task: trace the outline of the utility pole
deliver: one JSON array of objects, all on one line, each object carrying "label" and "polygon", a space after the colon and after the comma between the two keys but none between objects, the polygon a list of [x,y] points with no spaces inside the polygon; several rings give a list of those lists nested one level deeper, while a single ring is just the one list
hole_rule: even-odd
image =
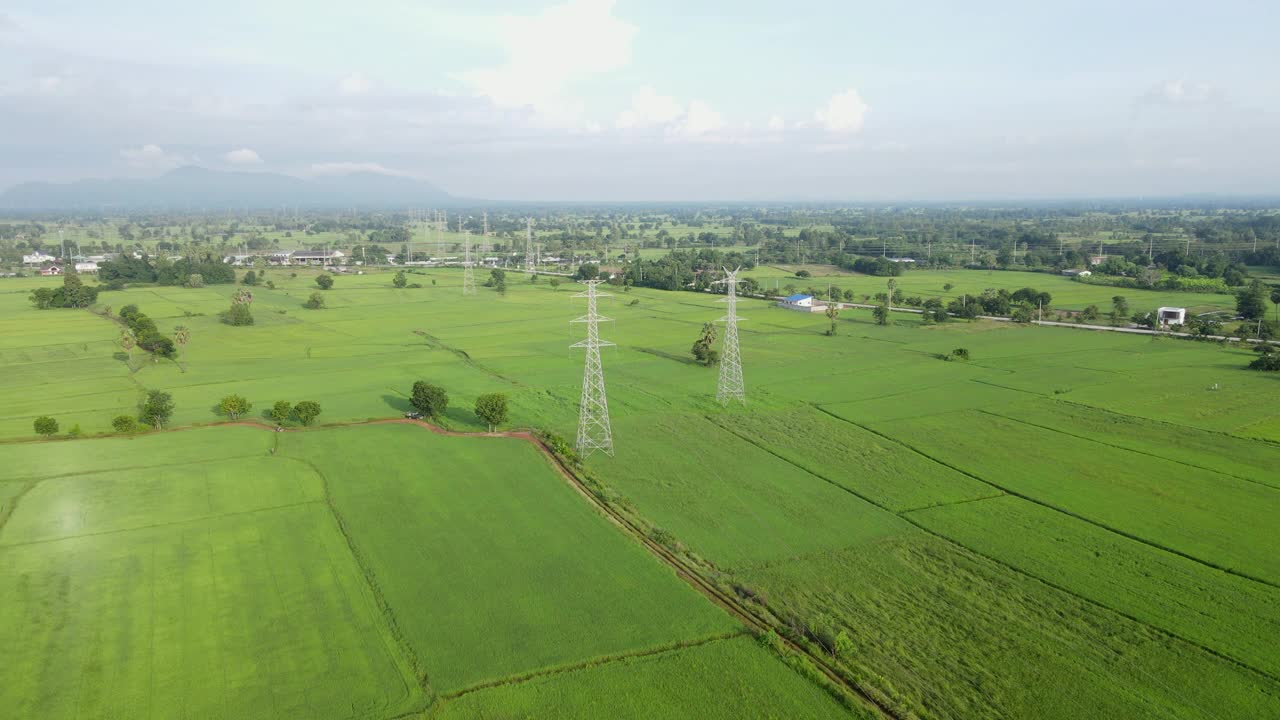
[{"label": "utility pole", "polygon": [[976,238],[971,238],[971,265],[976,263]]},{"label": "utility pole", "polygon": [[745,391],[741,364],[737,324],[738,320],[736,309],[736,285],[742,281],[737,278],[738,267],[733,271],[729,271],[725,267],[725,278],[714,283],[726,285],[726,296],[719,301],[727,304],[726,315],[719,320],[726,323],[720,363],[720,367],[717,391],[717,400],[723,405],[727,405],[733,399],[745,406]]},{"label": "utility pole", "polygon": [[598,323],[611,320],[598,315],[596,299],[610,295],[597,292],[597,286],[604,281],[596,279],[584,281],[587,287],[586,291],[573,296],[587,299],[587,314],[572,321],[587,323],[587,338],[570,346],[586,348],[586,355],[580,404],[579,421],[575,446],[578,453],[584,459],[598,449],[613,457],[613,444],[600,351],[600,347],[614,345],[610,342],[599,340]]}]

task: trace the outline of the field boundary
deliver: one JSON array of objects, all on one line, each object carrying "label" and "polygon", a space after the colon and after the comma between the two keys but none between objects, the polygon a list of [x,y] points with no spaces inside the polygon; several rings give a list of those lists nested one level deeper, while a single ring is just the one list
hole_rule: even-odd
[{"label": "field boundary", "polygon": [[536,670],[486,681],[438,696],[439,701],[444,702],[451,701],[473,693],[508,685],[517,685],[539,678],[575,672],[605,666],[635,658],[649,657],[667,654],[690,648],[698,647],[749,635],[744,628],[738,631],[723,633],[696,639],[676,642],[627,652],[595,657],[569,664],[540,668]]}]

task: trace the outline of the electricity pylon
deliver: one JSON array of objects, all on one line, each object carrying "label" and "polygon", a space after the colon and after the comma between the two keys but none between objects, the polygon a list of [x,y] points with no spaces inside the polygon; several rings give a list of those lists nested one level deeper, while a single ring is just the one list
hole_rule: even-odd
[{"label": "electricity pylon", "polygon": [[[475,284],[473,271],[470,239],[470,235],[469,231],[464,231],[464,263],[463,294],[464,296],[476,294]],[[459,224],[461,227],[461,220]]]},{"label": "electricity pylon", "polygon": [[727,304],[727,313],[719,320],[726,323],[720,362],[720,367],[717,391],[717,400],[724,405],[735,399],[745,406],[745,393],[739,349],[736,306],[736,286],[740,281],[737,277],[738,268],[729,272],[726,267],[724,279],[714,282],[726,286],[726,296],[719,301]]},{"label": "electricity pylon", "polygon": [[587,337],[570,347],[586,348],[586,356],[580,404],[579,422],[575,448],[583,459],[596,450],[600,450],[613,457],[613,444],[600,351],[600,347],[614,345],[610,342],[599,340],[598,323],[611,319],[600,316],[597,311],[597,298],[610,296],[595,290],[602,280],[588,280],[586,291],[573,296],[587,298],[587,314],[572,321],[587,323]]},{"label": "electricity pylon", "polygon": [[531,218],[526,218],[526,240],[525,267],[526,271],[532,273],[536,271],[536,267],[533,254],[532,241]]}]

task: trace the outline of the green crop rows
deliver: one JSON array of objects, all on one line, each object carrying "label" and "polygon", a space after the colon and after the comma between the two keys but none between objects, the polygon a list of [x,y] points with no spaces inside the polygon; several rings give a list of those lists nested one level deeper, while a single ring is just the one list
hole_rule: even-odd
[{"label": "green crop rows", "polygon": [[[47,279],[0,282],[0,543],[0,643],[9,648],[0,702],[24,717],[665,717],[834,717],[842,707],[600,514],[525,440],[444,437],[409,425],[335,426],[402,414],[415,379],[447,387],[452,401],[441,424],[461,432],[487,429],[470,411],[477,395],[501,391],[511,398],[510,428],[544,428],[572,438],[582,375],[572,288],[510,274],[507,291],[462,298],[456,270],[414,274],[422,289],[393,289],[389,273],[338,277],[324,310],[303,310],[315,273],[269,270],[277,289],[255,288],[252,328],[219,323],[234,287],[138,288],[101,294],[102,305],[136,304],[162,328],[191,327],[187,367],[122,352],[114,320],[87,310],[34,311],[24,296]],[[723,314],[711,295],[620,289],[604,304],[605,362],[617,457],[592,456],[585,467],[624,511],[669,535],[717,584],[739,587],[769,618],[899,715],[926,718],[1280,718],[1280,380],[1244,370],[1247,349],[1102,332],[962,321],[927,327],[907,315],[882,328],[864,311],[844,310],[831,338],[826,317],[741,301],[746,409],[715,403],[715,370],[695,365],[689,351],[703,324]],[[286,433],[230,426],[108,439],[32,441],[32,418],[46,414],[86,435],[102,434],[150,388],[173,393],[176,426],[218,423],[217,400],[234,392],[253,401],[252,421],[278,400],[320,402],[322,428]],[[1059,294],[1036,274],[956,272],[950,277],[909,274],[900,287],[924,295],[1030,285]],[[830,278],[860,294],[879,292],[882,278]],[[1132,307],[1155,306],[1167,298],[1127,291]],[[1062,307],[1101,300],[1063,288]],[[968,363],[937,359],[958,346],[971,351]]]}]

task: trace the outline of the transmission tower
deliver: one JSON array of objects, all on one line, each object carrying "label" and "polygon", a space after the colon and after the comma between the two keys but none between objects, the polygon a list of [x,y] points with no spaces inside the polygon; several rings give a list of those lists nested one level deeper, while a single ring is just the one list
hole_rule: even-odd
[{"label": "transmission tower", "polygon": [[573,296],[587,298],[587,314],[572,321],[587,323],[587,338],[571,346],[585,348],[586,352],[578,428],[575,448],[581,457],[586,458],[597,449],[613,457],[613,445],[600,352],[600,347],[614,345],[610,342],[599,340],[598,322],[611,320],[597,315],[597,297],[609,297],[604,293],[598,293],[596,288],[602,280],[584,280],[588,290]]},{"label": "transmission tower", "polygon": [[715,282],[726,286],[726,296],[719,301],[727,304],[727,313],[719,320],[726,323],[721,358],[717,394],[717,400],[724,405],[735,399],[745,406],[745,393],[740,356],[737,325],[738,319],[736,312],[736,286],[740,281],[737,277],[737,273],[740,268],[730,271],[725,268],[725,278]]},{"label": "transmission tower", "polygon": [[526,240],[525,267],[526,271],[532,273],[536,271],[536,267],[533,254],[532,241],[531,218],[526,218]]},{"label": "transmission tower", "polygon": [[[472,257],[469,231],[464,231],[464,261],[463,296],[476,294],[474,277],[472,265]],[[461,220],[459,224],[461,227]]]}]

